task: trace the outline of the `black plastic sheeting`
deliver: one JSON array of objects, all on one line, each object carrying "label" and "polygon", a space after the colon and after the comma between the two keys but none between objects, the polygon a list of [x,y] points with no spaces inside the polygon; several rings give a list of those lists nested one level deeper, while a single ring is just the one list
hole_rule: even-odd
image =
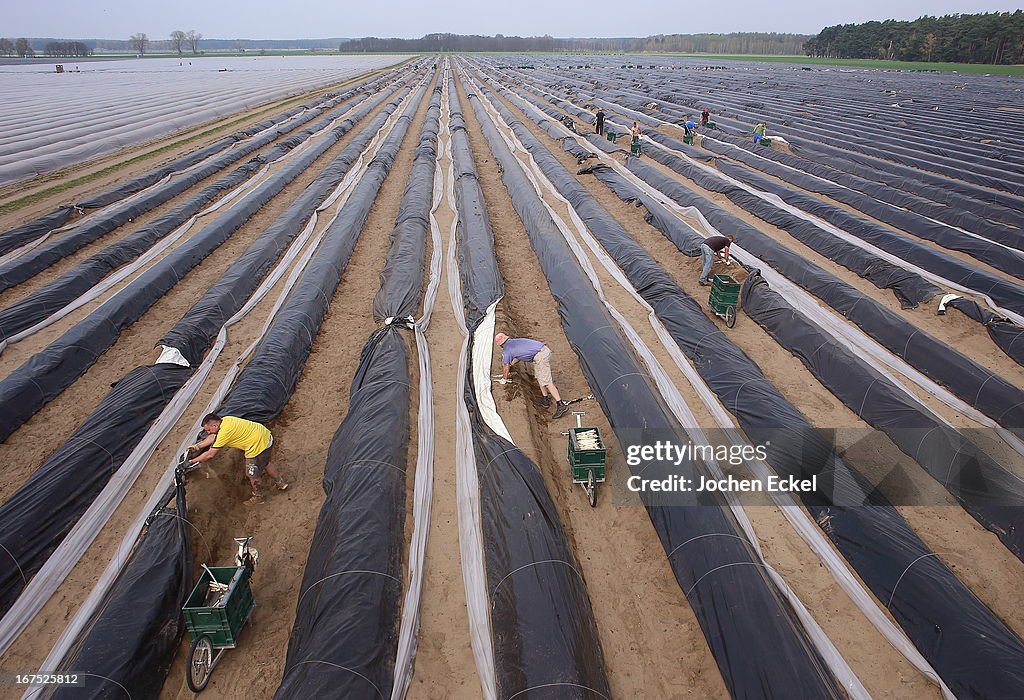
[{"label": "black plastic sheeting", "polygon": [[[967,261],[853,214],[811,195],[798,192],[767,177],[754,173],[743,167],[721,161],[717,165],[723,173],[765,192],[776,194],[789,204],[829,222],[838,228],[925,270],[988,296],[1001,306],[1024,315],[1024,288]],[[990,242],[983,242],[935,222],[906,220],[902,222],[915,235],[964,253],[1016,277],[1024,278],[1024,254]]]},{"label": "black plastic sheeting", "polygon": [[[33,571],[38,569],[135,445],[193,370],[173,365],[158,365],[135,369],[120,382],[109,396],[32,479],[42,486],[36,489],[24,488],[0,508],[0,532],[28,533],[18,539],[32,546]],[[186,313],[175,336],[187,349],[194,350],[198,361],[222,322],[241,306],[320,201],[330,192],[401,100],[406,91],[393,100],[306,189],[298,200],[268,228],[213,286],[202,302]],[[178,632],[173,643],[155,645],[151,650],[134,646],[117,647],[108,638],[112,629],[129,640],[153,635],[164,601],[174,601],[171,617],[180,622],[180,609],[192,580],[189,567],[182,576],[187,587],[181,591],[171,568],[161,577],[156,571],[145,577],[150,587],[130,595],[151,597],[152,618],[136,615],[134,624],[124,611],[107,605],[98,612],[93,626],[104,631],[97,639],[91,631],[77,641],[78,647],[103,649],[108,667],[132,673],[164,669],[150,680],[160,680],[145,697],[156,697],[177,645]],[[136,549],[150,548],[149,561],[174,549],[175,542],[153,537],[152,528]],[[397,87],[372,99],[346,122],[345,132],[396,91]],[[23,490],[27,499],[16,512],[12,504]],[[219,310],[221,322],[211,327],[210,309]],[[130,593],[123,590],[109,595],[122,599]],[[191,567],[191,554],[183,553],[184,561]],[[2,516],[10,508],[12,524]],[[28,525],[39,528],[41,523],[49,524],[35,533]],[[100,663],[89,656],[88,664]],[[144,574],[136,571],[133,581]],[[74,664],[85,663],[80,657]]]},{"label": "black plastic sheeting", "polygon": [[[246,156],[296,128],[333,109],[340,98],[336,98],[322,106],[312,109],[284,129],[266,133],[239,145],[201,167],[180,176],[160,187],[152,190],[126,206],[119,207],[108,215],[81,225],[0,266],[0,292],[29,279],[65,257],[148,211],[166,202]],[[199,211],[209,201],[194,197],[188,201],[189,209],[178,208],[178,220],[169,225],[166,217],[150,226],[160,226],[159,238],[167,234],[190,215]],[[280,142],[272,149],[273,157],[279,157],[296,145],[293,137]],[[307,129],[304,134],[312,133]]]},{"label": "black plastic sheeting", "polygon": [[63,226],[71,217],[75,207],[69,206],[62,206],[47,214],[16,228],[0,234],[0,255],[4,255],[30,242],[42,237],[52,230]]},{"label": "black plastic sheeting", "polygon": [[[316,110],[337,100],[339,93],[329,93],[308,103],[288,110],[277,116],[267,119],[186,155],[167,164],[144,174],[120,183],[116,187],[81,202],[75,206],[82,209],[97,208],[108,205],[125,198],[157,182],[165,176],[176,171],[189,167],[208,157],[275,125],[283,122],[308,110]],[[343,91],[340,95],[344,100],[353,92],[365,89],[376,80]]]},{"label": "black plastic sheeting", "polygon": [[454,191],[458,210],[457,231],[457,253],[463,291],[467,328],[475,328],[486,314],[488,307],[503,295],[504,289],[493,246],[493,233],[476,169],[465,123],[454,85],[453,80],[449,87],[451,143],[455,181]]},{"label": "black plastic sheeting", "polygon": [[[801,155],[818,158],[847,170],[846,163],[838,165],[841,161],[868,166],[877,171],[919,178],[941,188],[945,177],[952,179],[947,187],[984,201],[1016,208],[1013,192],[1020,191],[1020,175],[1012,171],[1008,172],[1002,163],[994,163],[990,166],[980,165],[978,159],[945,157],[952,152],[916,144],[914,149],[904,148],[902,140],[891,140],[879,148],[879,141],[886,138],[885,134],[870,140],[862,139],[845,127],[820,129],[821,123],[803,120],[788,112],[784,118],[773,119],[773,129],[784,135]],[[734,123],[741,132],[749,133],[753,121],[763,118],[765,104],[748,102],[741,111],[750,114],[753,109],[758,117]],[[700,96],[701,102],[715,111],[717,122],[729,121],[722,116],[739,116],[736,112],[706,102],[706,96]],[[681,94],[669,91],[667,99],[677,101]],[[728,91],[719,87],[716,93],[728,100]],[[618,94],[598,89],[598,93],[618,98]],[[864,122],[866,130],[871,128],[871,120]],[[657,82],[678,83],[676,79]],[[762,91],[763,87],[759,85],[755,89]]]},{"label": "black plastic sheeting", "polygon": [[[756,555],[718,493],[702,493],[699,507],[676,507],[654,503],[647,491],[643,499],[679,583],[691,605],[732,697],[841,698],[842,690],[808,640],[795,615],[762,570]],[[653,382],[603,306],[562,236],[538,200],[534,190],[483,111],[474,103],[517,213],[522,220],[556,302],[564,330],[588,381],[625,450],[625,434],[630,433],[630,444],[650,444],[673,436],[675,444],[687,444],[687,436],[653,387]],[[664,478],[676,473],[696,480],[708,468],[702,463],[684,460],[674,469],[661,462],[648,463],[643,473],[645,478]]]},{"label": "black plastic sheeting", "polygon": [[[23,587],[26,579],[36,572],[68,533],[169,402],[195,370],[170,364],[139,367],[126,375],[69,439],[59,447],[19,490],[0,507],[0,542],[17,562],[22,574],[11,569],[0,575],[0,609],[7,610]],[[240,308],[321,200],[330,192],[386,119],[386,115],[375,118],[273,224],[245,251],[176,326],[172,336],[193,366],[199,361],[224,321]],[[351,118],[360,119],[376,105],[368,104]],[[382,93],[378,101],[386,99],[389,93]],[[395,97],[391,109],[401,101]],[[220,313],[210,316],[211,308]]]},{"label": "black plastic sheeting", "polygon": [[[348,262],[380,187],[390,171],[398,149],[413,118],[407,113],[400,117],[338,215],[328,228],[322,241],[297,282],[288,295],[252,358],[245,367],[217,412],[263,423],[271,422],[286,405],[303,370],[315,337]],[[420,101],[425,85],[412,98],[414,104]]]},{"label": "black plastic sheeting", "polygon": [[[346,697],[390,697],[392,693],[403,596],[410,383],[408,351],[398,326],[389,324],[374,332],[363,349],[350,392],[348,413],[333,437],[324,472],[323,487],[327,496],[318,518],[301,587],[282,681],[275,698]],[[374,308],[379,320],[390,317],[407,318],[417,311],[421,294],[438,133],[441,88],[435,86],[427,111],[410,176],[401,205]]]},{"label": "black plastic sheeting", "polygon": [[[903,174],[895,174],[841,160],[845,152],[833,147],[821,163],[807,160],[808,153],[800,152],[803,157],[752,146],[748,137],[740,138],[719,132],[715,136],[746,150],[755,150],[762,157],[789,163],[800,169],[818,174],[879,198],[946,222],[1010,244],[1005,238],[1014,238],[1021,245],[1020,227],[1024,221],[1018,203],[1014,203],[1012,196],[994,192],[961,182],[947,180],[939,176],[881,161],[875,164],[880,167],[891,166]],[[692,113],[631,90],[621,90],[614,95],[615,99],[641,112],[652,112],[647,106],[653,102],[661,112],[680,116]],[[735,122],[740,132],[749,133],[749,125]],[[715,117],[720,127],[731,120]],[[718,151],[720,147],[705,141],[707,148]],[[681,123],[680,119],[668,118],[669,123]],[[958,191],[966,188],[969,196]],[[997,224],[993,221],[1006,222],[1011,225]],[[927,144],[918,144],[919,148],[927,148]]]},{"label": "black plastic sheeting", "polygon": [[1004,352],[1018,363],[1024,366],[1024,329],[1010,321],[999,316],[983,308],[976,302],[968,299],[959,298],[950,302],[947,306],[955,308],[974,320],[984,325],[990,337]]},{"label": "black plastic sheeting", "polygon": [[403,564],[406,476],[409,433],[409,394],[408,355],[398,329],[389,326],[376,332],[364,348],[350,393],[349,412],[333,437],[322,482],[326,497],[315,529],[300,592],[281,685],[275,694],[276,699],[324,697],[353,698],[391,698],[403,589]]},{"label": "black plastic sheeting", "polygon": [[164,364],[137,368],[118,381],[99,405],[59,448],[0,506],[0,556],[5,562],[0,568],[0,613],[6,613],[31,577],[37,572],[93,501],[138,442],[127,436],[142,436],[174,394],[191,375],[191,370],[175,365]]},{"label": "black plastic sheeting", "polygon": [[[889,125],[864,143],[875,146],[884,140],[884,150],[874,150],[881,158],[866,157],[850,151],[857,149],[849,140],[858,138],[845,124],[847,112],[839,112],[830,131],[822,132],[829,143],[806,141],[798,138],[818,129],[822,122],[803,122],[801,130],[792,140],[801,156],[812,158],[876,182],[882,182],[949,206],[968,210],[980,216],[1010,223],[1018,227],[1024,224],[1018,201],[1014,196],[962,181],[973,178],[973,166],[979,158],[969,155],[970,147],[961,141],[956,151],[935,139]],[[556,85],[546,84],[552,90],[597,89],[599,93],[642,112],[651,112],[647,105],[654,103],[658,111],[678,116],[692,115],[697,105],[712,107],[719,128],[749,135],[752,123],[763,118],[764,103],[729,100],[730,84],[742,91],[757,91],[759,98],[765,91],[765,82],[740,85],[717,80],[715,85],[704,84],[705,89],[694,93],[692,84],[671,76],[644,76],[655,85],[638,85],[634,76],[623,73],[614,78],[606,70],[600,82],[566,81],[562,75],[548,74]],[[957,163],[940,166],[935,173],[895,163],[907,160],[898,156],[890,160],[884,160],[897,151],[914,156],[930,153],[940,155],[961,154]],[[729,101],[744,114],[755,114],[746,121],[734,121],[725,115],[741,116],[722,104],[709,103],[708,99]],[[1004,162],[992,162],[997,170],[988,169],[998,179],[1006,174]],[[783,116],[773,120],[774,128],[780,123],[790,123],[794,115],[792,109]],[[930,131],[945,129],[950,122],[945,121],[924,127]],[[684,108],[679,88],[687,88],[690,106]],[[860,130],[873,131],[874,120],[861,121]],[[820,94],[812,87],[808,96],[812,102],[820,102]],[[851,102],[844,109],[856,109],[863,102]],[[834,104],[837,96],[830,95],[826,104]],[[901,148],[912,142],[914,151]],[[816,104],[814,110],[821,111],[826,105]],[[659,94],[663,100],[652,99],[651,94]],[[804,109],[793,101],[793,110]],[[734,137],[726,137],[735,144],[740,142]],[[977,118],[975,114],[970,122],[973,128]],[[538,76],[530,75],[529,80],[536,81]],[[770,97],[776,102],[779,94]]]},{"label": "black plastic sheeting", "polygon": [[[0,313],[0,339],[9,337],[29,327],[65,306],[117,268],[131,261],[153,246],[158,240],[171,233],[215,198],[236,188],[261,169],[265,163],[269,163],[289,152],[290,144],[276,145],[205,188],[158,219],[146,225],[84,261],[59,277],[23,298]],[[344,99],[351,93],[346,93],[324,106],[335,112],[349,110],[365,99],[365,94],[339,104],[338,100]],[[299,127],[304,121],[297,121],[285,129],[274,134],[280,136]],[[309,118],[325,113],[325,110],[310,111]],[[367,104],[378,104],[376,99]],[[358,112],[365,114],[365,107]]]},{"label": "black plastic sheeting", "polygon": [[[258,211],[351,129],[353,120],[347,120],[331,130],[328,136],[290,161],[285,167],[258,186],[251,194],[218,219],[197,232],[51,344],[32,357],[0,382],[0,440],[3,440],[76,379],[115,341],[122,330],[133,323],[208,255],[212,253]],[[316,125],[288,139],[292,147],[299,145],[323,124]]]},{"label": "black plastic sheeting", "polygon": [[237,187],[263,167],[264,158],[256,157],[215,183],[209,186],[156,221],[130,234],[120,241],[99,252],[0,312],[0,339],[6,339],[30,327],[61,309],[89,290],[111,272],[141,255],[162,238],[172,232],[213,199]]},{"label": "black plastic sheeting", "polygon": [[[823,230],[814,224],[782,209],[737,186],[722,180],[657,147],[652,147],[646,154],[709,191],[723,194],[746,211],[771,224],[783,229],[797,240],[833,261],[851,270],[881,289],[891,289],[905,308],[913,308],[939,294],[941,289],[915,273],[906,270]],[[645,164],[637,164],[638,168],[651,169]]]},{"label": "black plastic sheeting", "polygon": [[[857,572],[881,600],[891,600],[889,608],[917,646],[953,689],[995,697],[1020,683],[1024,675],[1020,665],[1024,644],[935,557],[929,557],[930,570],[924,575],[903,572],[929,550],[892,506],[876,493],[870,483],[835,454],[832,445],[762,374],[759,367],[739,349],[633,238],[545,148],[499,104],[498,108],[548,177],[647,302],[724,406],[732,411],[753,444],[767,444],[768,462],[781,476],[819,477],[819,493],[804,495],[809,509],[843,555],[858,565]],[[929,435],[927,459],[937,459],[950,445],[950,435]],[[906,419],[914,407],[879,401],[881,411],[900,410]],[[806,347],[812,351],[824,345],[823,339],[810,338]],[[862,389],[870,385],[859,377],[847,375]],[[878,534],[883,529],[887,536],[871,541],[870,533]],[[1022,509],[1005,509],[1002,514],[1021,513]],[[876,558],[864,557],[864,553],[884,552]],[[996,643],[1001,649],[991,657]]]},{"label": "black plastic sheeting", "polygon": [[794,309],[757,274],[753,272],[743,284],[742,308],[783,347],[792,353],[839,399],[866,422],[887,435],[899,449],[919,463],[928,473],[947,489],[978,522],[997,535],[1004,544],[1020,558],[1024,555],[1024,485],[953,428],[944,423],[909,397],[868,364],[837,343],[813,323]]},{"label": "black plastic sheeting", "polygon": [[[496,680],[500,698],[611,698],[598,632],[586,587],[556,509],[538,468],[514,445],[494,433],[483,421],[477,408],[472,371],[468,366],[464,399],[469,413],[478,476],[484,560],[489,597]],[[488,308],[504,294],[494,250],[492,229],[485,218],[471,216],[472,208],[483,201],[454,83],[449,90],[453,124],[461,126],[453,143],[453,155],[462,186],[458,204],[460,221],[468,216],[472,224],[461,229],[458,240],[464,307],[471,336],[484,318]],[[468,261],[480,262],[479,267],[466,267]]]},{"label": "black plastic sheeting", "polygon": [[805,189],[847,204],[875,218],[892,224],[909,233],[915,234],[918,224],[930,228],[937,226],[931,219],[970,231],[985,238],[1024,251],[1024,231],[1012,226],[996,223],[963,208],[939,204],[909,192],[905,192],[881,183],[868,180],[825,165],[804,160],[792,154],[762,148],[755,154],[744,148],[745,144],[723,145],[705,137],[702,142],[702,148],[726,156]]},{"label": "black plastic sheeting", "polygon": [[[677,181],[631,157],[626,166],[642,179],[679,204],[697,207],[714,227],[735,237],[737,244],[824,302],[858,326],[882,345],[936,382],[946,387],[961,399],[1008,429],[1024,436],[1024,392],[959,352],[917,328],[858,290],[775,241],[754,227],[736,218],[708,200],[686,188]],[[592,172],[602,180],[608,169],[595,167]]]},{"label": "black plastic sheeting", "polygon": [[339,183],[407,93],[396,88],[384,91],[366,102],[342,125],[345,134],[382,103],[387,102],[384,108],[356,134],[342,152],[326,167],[267,229],[254,244],[239,257],[225,275],[198,300],[174,327],[162,336],[158,344],[178,349],[190,364],[195,365],[200,362],[207,348],[220,327],[239,309],[283,251],[298,234],[314,211]]},{"label": "black plastic sheeting", "polygon": [[416,149],[412,170],[405,189],[396,224],[390,235],[389,251],[381,275],[381,284],[373,302],[374,319],[380,322],[392,317],[405,319],[413,315],[419,306],[426,262],[426,249],[425,242],[430,223],[429,218],[432,205],[440,111],[441,87],[436,85],[433,90],[425,120]]},{"label": "black plastic sheeting", "polygon": [[598,632],[586,587],[557,512],[537,466],[514,445],[489,429],[480,418],[470,376],[463,398],[469,408],[479,480],[482,536],[489,597],[496,678],[500,697],[549,698],[611,698]]},{"label": "black plastic sheeting", "polygon": [[80,685],[75,687],[50,686],[50,692],[41,696],[51,700],[144,700],[158,697],[185,630],[181,609],[193,583],[192,527],[188,522],[184,487],[179,482],[169,495],[173,500],[154,512],[124,567],[99,605],[85,628],[58,668],[56,674],[78,674]]}]

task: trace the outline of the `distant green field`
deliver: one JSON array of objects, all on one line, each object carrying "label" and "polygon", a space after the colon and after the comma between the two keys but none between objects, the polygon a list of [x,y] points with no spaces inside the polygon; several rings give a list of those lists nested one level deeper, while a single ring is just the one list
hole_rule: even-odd
[{"label": "distant green field", "polygon": [[667,54],[636,54],[640,55],[655,55],[674,56],[715,60],[729,60],[839,66],[868,68],[931,71],[1010,75],[1024,75],[1024,65],[1004,65],[1000,66],[983,64],[939,63],[861,59],[829,59],[804,56],[754,55],[683,54]]}]

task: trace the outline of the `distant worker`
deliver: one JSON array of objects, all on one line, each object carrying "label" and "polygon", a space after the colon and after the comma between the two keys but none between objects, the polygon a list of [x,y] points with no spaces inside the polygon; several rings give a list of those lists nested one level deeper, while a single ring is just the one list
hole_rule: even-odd
[{"label": "distant worker", "polygon": [[701,245],[702,262],[703,266],[699,281],[701,285],[706,286],[710,284],[709,279],[716,256],[720,256],[725,259],[726,264],[730,264],[730,247],[734,239],[733,235],[722,236],[721,235],[707,237]]},{"label": "distant worker", "polygon": [[595,131],[596,135],[603,135],[605,128],[605,122],[606,116],[603,110],[599,109],[596,114]]},{"label": "distant worker", "polygon": [[710,114],[708,109],[704,108],[701,113],[701,126],[706,126],[710,121]]},{"label": "distant worker", "polygon": [[551,367],[551,349],[539,341],[528,338],[512,338],[500,332],[495,335],[495,343],[502,348],[502,382],[508,381],[511,366],[521,361],[533,363],[534,376],[539,385],[542,396],[534,402],[542,408],[549,408],[551,396],[555,399],[556,409],[553,418],[558,420],[568,412],[569,402],[562,400],[552,378]]},{"label": "distant worker", "polygon": [[766,135],[767,128],[766,123],[762,121],[756,124],[753,131],[753,140],[755,144],[759,144]]},{"label": "distant worker", "polygon": [[692,117],[688,117],[683,125],[684,129],[684,142],[688,144],[693,144],[693,138],[697,125],[692,119]]},{"label": "distant worker", "polygon": [[245,456],[245,473],[252,491],[252,496],[246,503],[252,505],[264,503],[260,483],[264,471],[274,480],[275,487],[282,492],[290,486],[270,463],[272,453],[273,439],[271,432],[260,423],[236,417],[228,416],[222,417],[212,412],[203,418],[202,427],[208,434],[204,439],[192,446],[191,450],[197,452],[209,448],[190,461],[190,465],[194,466],[213,459],[222,447],[242,449]]},{"label": "distant worker", "polygon": [[634,121],[631,128],[631,153],[637,156],[641,156],[642,154],[641,141],[642,131],[637,121]]}]

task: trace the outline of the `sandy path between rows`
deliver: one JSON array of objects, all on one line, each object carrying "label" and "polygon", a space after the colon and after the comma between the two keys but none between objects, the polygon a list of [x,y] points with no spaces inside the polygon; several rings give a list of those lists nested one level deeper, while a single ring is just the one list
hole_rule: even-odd
[{"label": "sandy path between rows", "polygon": [[[95,406],[106,392],[106,386],[132,368],[156,358],[151,346],[241,253],[350,142],[380,109],[370,114],[263,209],[227,243],[167,295],[123,336],[84,376],[0,446],[0,455],[10,456],[3,488],[13,488],[53,450]],[[231,362],[257,335],[284,282],[280,283],[242,322],[232,328],[229,341],[204,388],[147,465],[133,489],[76,568],[2,661],[4,668],[35,668],[40,662],[120,542],[124,530],[139,511],[166,465],[174,458],[173,452],[200,415]],[[245,490],[239,480],[240,464],[224,464],[209,472],[211,480],[197,480],[188,493],[190,517],[196,522],[195,553],[199,560],[217,562],[231,558],[231,537],[236,536],[244,518],[249,517],[240,504]],[[289,447],[284,440],[279,458],[291,460],[290,449],[309,460],[314,475],[295,485],[296,493],[289,492],[287,497],[295,500],[305,487],[320,500],[319,482],[330,437],[340,420],[340,413],[322,441],[302,441]],[[294,552],[282,552],[282,556],[298,556],[296,576],[300,578],[313,522]],[[358,361],[358,345],[336,354]],[[347,390],[340,385],[340,378],[322,382],[335,387],[347,399]],[[358,265],[361,248],[357,247],[352,263]],[[376,275],[372,260],[362,266],[371,265],[368,275]],[[293,614],[293,600],[287,612]],[[165,303],[174,309],[165,312]]]},{"label": "sandy path between rows", "polygon": [[[991,608],[1019,633],[1024,632],[1024,619],[1019,612],[1024,599],[1015,584],[1024,572],[1024,565],[997,540],[962,509],[917,464],[900,452],[888,438],[876,434],[871,441],[859,443],[872,429],[835,398],[793,355],[779,351],[779,345],[751,320],[742,314],[735,328],[728,331],[729,337],[759,365],[767,378],[817,426],[839,428],[837,443],[851,463],[874,480],[881,480],[896,464],[923,503],[930,499],[939,506],[899,506],[900,511],[914,529],[972,589]],[[700,268],[699,259],[685,257],[665,238],[645,221],[639,210],[620,201],[611,191],[590,175],[576,177],[662,265],[676,281],[693,298],[701,298],[708,293],[695,282]],[[788,235],[747,214],[724,197],[700,190],[695,184],[651,160],[646,161],[712,200],[734,215],[739,215],[787,246],[793,243]],[[878,660],[868,661],[867,650],[875,650],[869,640],[868,645],[851,644],[847,658],[851,663],[862,658],[867,664],[869,688],[887,675],[871,671]],[[522,121],[571,171],[576,161],[559,148],[524,115]],[[792,570],[798,574],[794,579],[785,576],[804,598],[801,581],[818,565],[811,559],[799,565],[779,563],[780,571]],[[792,560],[802,545],[761,543],[769,554]],[[962,324],[972,324],[974,328],[961,328],[965,334],[973,329],[973,343],[998,351],[977,324],[964,320]],[[767,532],[772,540],[789,527],[780,521],[777,527],[762,529],[757,507],[749,509],[759,532]],[[940,326],[947,322],[939,317],[910,314],[921,325]],[[823,258],[822,266],[846,280],[854,274]],[[818,618],[837,644],[848,632],[843,624],[835,629]],[[849,618],[850,603],[830,596],[835,613],[846,607]],[[873,297],[881,301],[891,294],[868,285]],[[957,415],[937,402],[932,404],[954,422]]]}]

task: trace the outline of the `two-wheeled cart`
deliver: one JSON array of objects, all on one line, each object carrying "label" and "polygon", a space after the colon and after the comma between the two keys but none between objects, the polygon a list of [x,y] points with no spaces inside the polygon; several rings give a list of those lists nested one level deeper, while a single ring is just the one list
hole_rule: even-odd
[{"label": "two-wheeled cart", "polygon": [[207,685],[214,668],[227,650],[235,648],[241,630],[249,620],[255,606],[250,583],[258,554],[249,546],[253,537],[234,538],[238,546],[235,566],[210,567],[203,564],[203,573],[187,599],[183,608],[184,619],[192,641],[187,658],[185,673],[188,686],[195,693],[201,692]]},{"label": "two-wheeled cart", "polygon": [[735,326],[741,284],[728,274],[715,274],[712,279],[711,290],[708,303],[711,311],[716,315],[724,319],[727,326],[731,328]]},{"label": "two-wheeled cart", "polygon": [[571,427],[567,433],[568,440],[567,455],[572,481],[582,486],[586,492],[591,508],[597,505],[597,484],[605,482],[606,474],[607,452],[600,430],[596,427],[582,427],[582,419],[586,412],[572,411],[576,421],[576,427]]}]

